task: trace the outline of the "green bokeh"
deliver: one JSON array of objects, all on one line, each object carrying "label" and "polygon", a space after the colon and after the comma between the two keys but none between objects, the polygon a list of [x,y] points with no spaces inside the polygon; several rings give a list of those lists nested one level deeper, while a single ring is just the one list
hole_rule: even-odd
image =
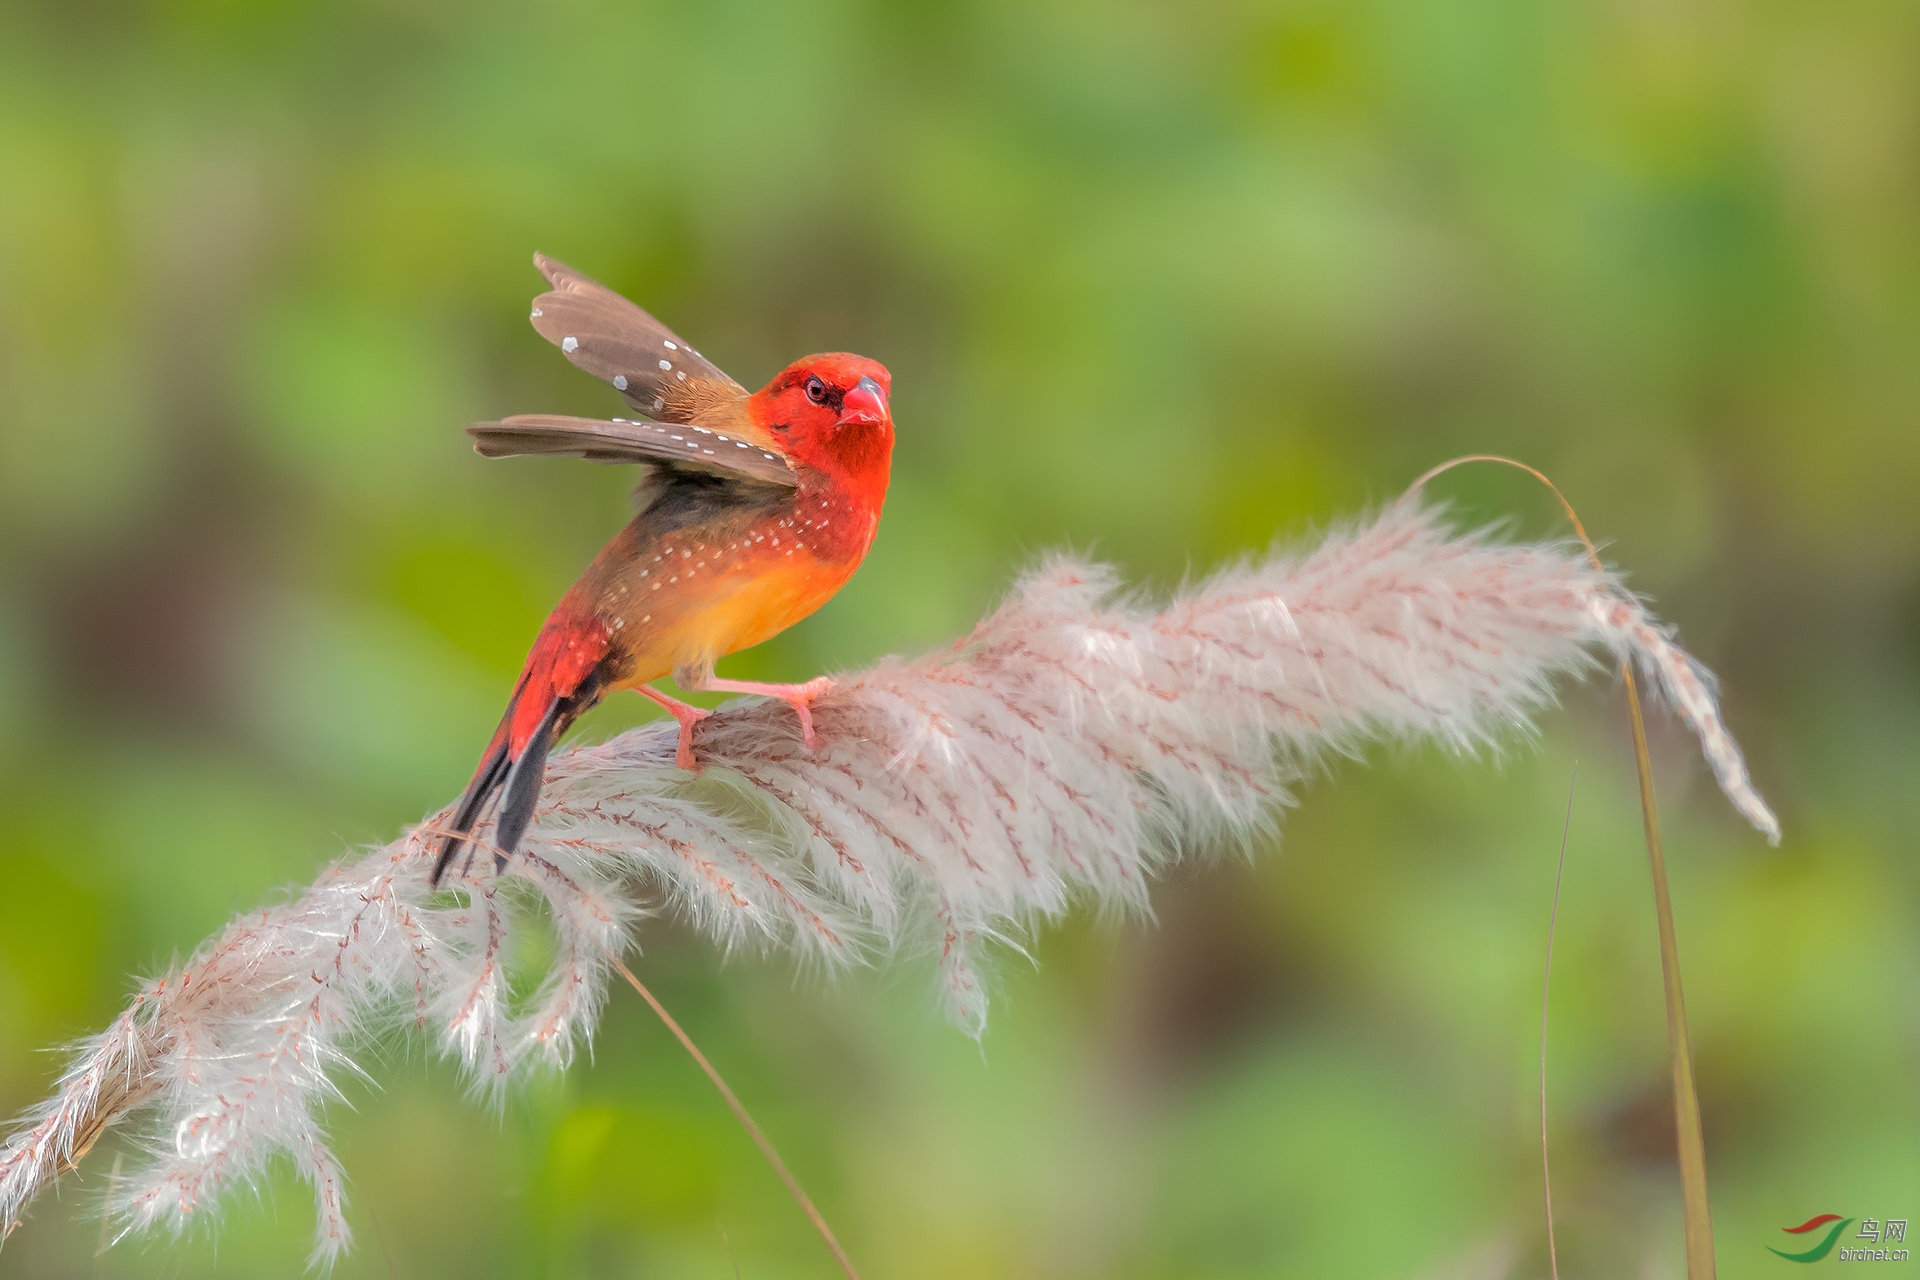
[{"label": "green bokeh", "polygon": [[[54,1047],[109,1020],[131,981],[352,844],[384,839],[462,786],[541,616],[623,516],[625,474],[550,460],[482,462],[458,430],[475,416],[617,407],[524,325],[540,248],[640,299],[749,385],[806,350],[859,349],[892,368],[900,436],[891,502],[869,564],[825,611],[723,671],[793,679],[937,642],[965,628],[1040,550],[1089,547],[1157,586],[1377,505],[1447,455],[1506,451],[1545,467],[1724,685],[1730,719],[1788,833],[1775,852],[1738,824],[1674,726],[1654,720],[1725,1277],[1779,1275],[1779,1228],[1818,1213],[1920,1219],[1915,837],[1920,793],[1920,9],[1905,3],[1221,3],[461,4],[435,0],[0,0],[0,1108],[24,1107],[49,1085]],[[1536,1089],[1540,967],[1561,809],[1579,761],[1552,1015],[1551,1118],[1564,1275],[1680,1273],[1657,954],[1617,691],[1599,679],[1496,761],[1388,748],[1328,770],[1257,858],[1178,870],[1160,889],[1157,922],[1067,921],[1003,962],[982,1047],[941,1025],[920,967],[822,981],[649,924],[643,970],[748,1100],[870,1277],[1387,1277],[1543,1274]],[[592,1059],[487,1113],[416,1043],[394,1039],[332,1117],[360,1242],[341,1276],[830,1276],[832,1263],[703,1079],[639,1003],[617,990]],[[293,1275],[308,1248],[308,1196],[284,1171],[204,1236],[95,1250],[115,1153],[105,1144],[0,1252],[0,1274],[27,1276]],[[1465,518],[1558,537],[1552,505],[1522,477],[1487,469],[1440,482]],[[623,695],[583,726],[603,736],[650,713]]]}]

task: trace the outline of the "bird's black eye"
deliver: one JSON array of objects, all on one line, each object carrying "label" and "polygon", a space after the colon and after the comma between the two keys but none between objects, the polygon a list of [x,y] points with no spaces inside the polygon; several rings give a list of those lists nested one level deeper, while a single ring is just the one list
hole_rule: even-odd
[{"label": "bird's black eye", "polygon": [[806,393],[810,401],[816,404],[824,404],[828,398],[828,389],[825,383],[817,376],[811,376],[806,383]]}]

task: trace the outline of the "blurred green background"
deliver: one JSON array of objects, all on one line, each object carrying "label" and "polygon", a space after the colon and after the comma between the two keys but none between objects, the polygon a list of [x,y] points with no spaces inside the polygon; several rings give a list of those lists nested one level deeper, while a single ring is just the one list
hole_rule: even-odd
[{"label": "blurred green background", "polygon": [[[1654,721],[1725,1277],[1792,1273],[1763,1248],[1813,1213],[1920,1219],[1915,832],[1920,791],[1920,6],[1673,0],[1208,3],[460,4],[442,0],[8,0],[0,6],[0,1109],[23,1107],[49,1087],[59,1043],[103,1025],[145,973],[353,844],[384,840],[462,787],[544,612],[625,516],[627,473],[550,460],[480,461],[459,429],[477,416],[619,408],[526,327],[539,248],[639,299],[751,386],[803,351],[853,348],[891,366],[900,433],[891,501],[868,566],[825,611],[722,673],[791,679],[934,643],[966,627],[1038,551],[1089,547],[1158,586],[1377,505],[1438,459],[1492,449],[1542,465],[1725,686],[1729,717],[1788,833],[1777,852],[1739,825],[1668,718]],[[823,981],[650,924],[640,968],[754,1107],[870,1277],[1530,1277],[1544,1274],[1535,1081],[1542,954],[1562,806],[1579,763],[1552,1014],[1551,1101],[1561,1262],[1568,1276],[1678,1276],[1680,1245],[1656,946],[1618,689],[1598,678],[1497,761],[1400,748],[1331,767],[1259,858],[1183,869],[1159,887],[1157,922],[1066,921],[1000,969],[991,1029],[979,1048],[940,1022],[922,965]],[[833,1265],[702,1078],[629,992],[616,991],[592,1062],[516,1096],[501,1119],[461,1101],[454,1071],[401,1039],[366,1054],[375,1079],[332,1114],[361,1244],[340,1276],[828,1277]],[[6,1244],[0,1274],[39,1277],[296,1275],[307,1253],[312,1207],[290,1175],[230,1202],[216,1235],[98,1250],[106,1145]],[[1559,537],[1554,508],[1524,477],[1487,468],[1438,483],[1468,518]],[[583,728],[603,736],[648,714],[621,696]]]}]

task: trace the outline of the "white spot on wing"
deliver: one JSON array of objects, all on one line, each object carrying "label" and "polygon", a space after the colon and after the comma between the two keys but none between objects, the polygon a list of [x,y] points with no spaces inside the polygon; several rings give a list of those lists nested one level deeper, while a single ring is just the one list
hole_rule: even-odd
[{"label": "white spot on wing", "polygon": [[569,335],[564,337],[561,346],[563,352],[570,354],[578,348],[579,344],[578,340],[575,336]]},{"label": "white spot on wing", "polygon": [[670,340],[665,340],[664,345],[667,350],[676,350],[678,349],[675,343]]},{"label": "white spot on wing", "polygon": [[618,390],[625,391],[628,386],[628,379],[623,375],[616,375],[613,380],[613,384]]},{"label": "white spot on wing", "polygon": [[539,308],[532,309],[530,318],[541,318],[544,312]]},{"label": "white spot on wing", "polygon": [[672,369],[670,361],[663,359],[659,361],[659,366],[663,371]]}]

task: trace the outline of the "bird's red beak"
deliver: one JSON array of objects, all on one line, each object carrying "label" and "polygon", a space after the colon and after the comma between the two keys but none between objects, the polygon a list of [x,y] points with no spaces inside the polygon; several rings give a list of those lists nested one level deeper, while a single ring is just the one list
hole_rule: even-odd
[{"label": "bird's red beak", "polygon": [[861,424],[877,425],[887,421],[886,393],[872,377],[863,377],[856,386],[844,394],[838,425]]}]

